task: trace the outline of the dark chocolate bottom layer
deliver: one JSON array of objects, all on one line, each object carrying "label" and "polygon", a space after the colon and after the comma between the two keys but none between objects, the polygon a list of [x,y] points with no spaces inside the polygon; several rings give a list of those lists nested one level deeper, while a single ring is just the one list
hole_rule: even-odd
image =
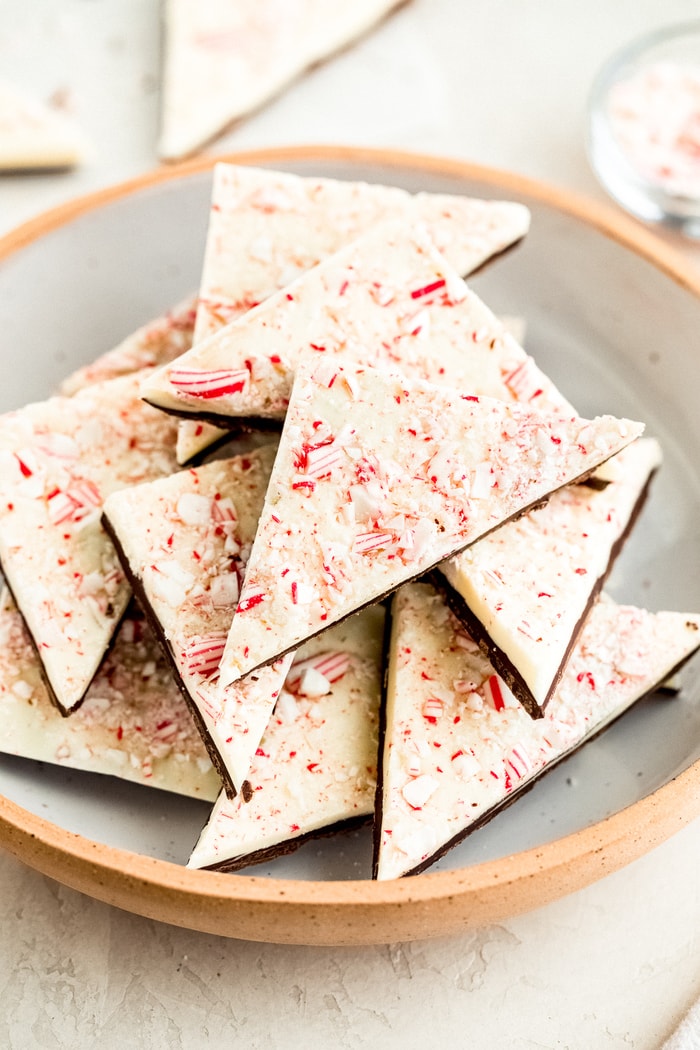
[{"label": "dark chocolate bottom layer", "polygon": [[134,572],[118,537],[107,516],[102,514],[102,523],[114,545],[122,566],[134,592],[135,597],[161,646],[178,687],[199,731],[213,765],[222,780],[224,789],[228,797],[232,799],[236,797],[236,788],[222,758],[209,733],[203,718],[197,706],[194,702],[179,672],[171,645],[155,612],[147,597],[140,577]]},{"label": "dark chocolate bottom layer", "polygon": [[366,824],[371,820],[371,815],[353,817],[304,834],[292,839],[287,839],[275,845],[243,855],[238,856],[207,866],[199,870],[208,870],[226,873],[232,873],[252,865],[274,860],[294,852],[307,842],[318,838],[327,837],[346,831],[353,830]]},{"label": "dark chocolate bottom layer", "polygon": [[126,617],[130,603],[128,602],[120,617],[114,622],[114,628],[94,673],[80,697],[70,708],[66,708],[57,695],[48,675],[41,657],[41,651],[28,624],[6,575],[4,575],[3,580],[23,621],[30,643],[36,655],[38,667],[50,701],[63,717],[68,717],[80,708],[86,699],[93,681],[113,647],[122,623]]}]

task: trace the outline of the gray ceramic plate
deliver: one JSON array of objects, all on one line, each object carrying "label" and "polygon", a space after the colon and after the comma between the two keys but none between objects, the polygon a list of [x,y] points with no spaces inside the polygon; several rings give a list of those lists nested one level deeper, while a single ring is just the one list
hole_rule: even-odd
[{"label": "gray ceramic plate", "polygon": [[[208,812],[205,804],[92,775],[0,756],[0,840],[26,862],[98,898],[174,923],[252,939],[320,943],[358,943],[435,935],[532,907],[577,888],[636,857],[695,815],[700,807],[700,679],[695,663],[684,675],[682,692],[673,700],[652,697],[538,783],[530,793],[445,857],[430,874],[386,885],[369,882],[370,836],[369,830],[308,844],[291,857],[232,877],[182,868]],[[261,152],[231,159],[304,173],[391,183],[408,188],[523,200],[532,209],[532,229],[524,243],[473,278],[472,285],[497,313],[521,315],[527,322],[527,347],[584,415],[610,412],[644,420],[663,446],[665,459],[649,503],[609,582],[613,597],[655,609],[700,610],[700,503],[698,373],[693,357],[700,324],[700,292],[668,249],[626,220],[543,186],[505,175],[439,159],[347,149],[314,148]],[[66,373],[114,344],[137,326],[173,304],[198,285],[212,178],[208,163],[167,170],[57,210],[10,235],[0,246],[0,330],[3,334],[2,411],[48,395]]]}]

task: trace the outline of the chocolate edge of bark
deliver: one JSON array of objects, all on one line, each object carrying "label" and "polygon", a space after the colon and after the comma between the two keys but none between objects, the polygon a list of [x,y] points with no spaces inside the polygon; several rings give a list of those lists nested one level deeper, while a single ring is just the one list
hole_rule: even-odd
[{"label": "chocolate edge of bark", "polygon": [[678,672],[695,654],[700,646],[700,640],[695,649],[684,657],[658,681],[630,703],[586,735],[582,739],[536,773],[524,784],[510,793],[508,797],[498,802],[471,824],[464,828],[444,844],[429,857],[398,877],[403,878],[420,874],[435,863],[473,832],[489,823],[492,819],[535,786],[538,781],[562,762],[600,735],[636,705],[657,692],[661,683],[667,678]]},{"label": "chocolate edge of bark", "polygon": [[[510,254],[517,254],[526,238],[529,232],[529,226],[528,229],[513,240],[499,249],[495,250],[485,259],[477,265],[461,275],[465,281],[468,277],[470,285],[474,277],[480,276],[492,266],[500,262],[506,256]],[[442,256],[446,253],[441,252]]]},{"label": "chocolate edge of bark", "polygon": [[102,524],[113,543],[122,566],[132,588],[135,597],[159,643],[181,694],[200,734],[213,765],[223,784],[227,797],[234,799],[237,793],[231,777],[212,738],[207,729],[202,716],[191,696],[179,672],[170,643],[156,614],[146,595],[142,580],[133,570],[116,532],[107,515],[102,513]]},{"label": "chocolate edge of bark", "polygon": [[646,477],[624,526],[611,547],[607,565],[595,583],[586,606],[575,628],[558,669],[555,675],[541,708],[545,710],[561,680],[567,664],[593,606],[599,596],[616,560],[619,556],[627,541],[648,499],[653,480],[659,468],[658,464],[650,467]]},{"label": "chocolate edge of bark", "polygon": [[26,620],[7,575],[1,565],[2,579],[20,615],[29,640],[36,657],[38,669],[52,706],[65,718],[69,717],[82,706],[95,679],[105,660],[113,648],[116,641],[116,637],[127,614],[131,601],[127,602],[121,614],[115,622],[113,631],[96,666],[95,671],[78,700],[69,708],[61,703],[49,678],[48,673],[41,658],[40,649]]},{"label": "chocolate edge of bark", "polygon": [[212,411],[206,412],[188,412],[183,409],[177,409],[162,404],[148,397],[143,397],[142,400],[155,409],[175,418],[197,422],[208,423],[228,431],[246,433],[252,431],[265,431],[280,432],[283,425],[283,419],[270,418],[265,416],[247,415],[234,416],[216,413]]},{"label": "chocolate edge of bark", "polygon": [[459,591],[453,586],[438,567],[432,570],[427,577],[441,594],[456,617],[465,625],[476,642],[526,711],[534,720],[543,717],[546,707],[560,682],[567,664],[593,607],[599,596],[606,581],[648,498],[651,483],[658,469],[654,465],[649,471],[623,529],[611,546],[609,559],[603,571],[594,583],[580,616],[575,625],[559,665],[542,704],[538,703],[518,669],[505,652],[494,641]]},{"label": "chocolate edge of bark", "polygon": [[504,651],[499,648],[485,629],[464,598],[449,582],[440,569],[436,567],[427,574],[427,578],[442,597],[455,617],[464,625],[482,652],[488,659],[497,673],[501,676],[520,704],[532,719],[541,719],[544,715],[544,708],[538,704],[518,670]]},{"label": "chocolate edge of bark", "polygon": [[182,469],[189,469],[221,458],[220,453],[224,451],[224,459],[229,455],[225,451],[228,444],[251,434],[254,431],[241,429],[240,431],[225,431],[219,435],[206,446],[191,455],[183,461],[178,463],[178,467]]},{"label": "chocolate edge of bark", "polygon": [[381,841],[381,829],[383,809],[384,755],[387,725],[386,707],[388,692],[388,684],[390,665],[389,655],[393,625],[393,599],[386,603],[383,637],[382,675],[381,695],[379,708],[378,731],[377,772],[375,794],[373,827],[372,880],[377,879],[377,874]]},{"label": "chocolate edge of bark", "polygon": [[292,838],[283,839],[277,844],[245,854],[240,855],[194,870],[213,871],[224,873],[233,873],[249,866],[275,860],[295,852],[299,847],[312,840],[324,837],[328,837],[346,831],[351,831],[368,823],[372,818],[372,814],[362,814],[321,827]]},{"label": "chocolate edge of bark", "polygon": [[351,616],[384,601],[406,584],[416,582],[427,576],[443,562],[463,552],[478,541],[508,522],[514,520],[547,503],[552,494],[572,484],[578,484],[586,479],[605,462],[632,442],[633,438],[619,448],[576,477],[559,485],[526,506],[517,510],[496,524],[440,558],[431,564],[422,568],[416,573],[400,581],[396,585],[364,602],[310,634],[296,640],[285,648],[262,660],[233,681],[239,681],[248,675],[269,665],[333,627],[342,623]]}]

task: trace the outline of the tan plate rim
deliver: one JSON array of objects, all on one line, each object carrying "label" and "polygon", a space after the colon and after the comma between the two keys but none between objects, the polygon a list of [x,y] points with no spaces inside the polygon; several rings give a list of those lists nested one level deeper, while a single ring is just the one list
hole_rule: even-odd
[{"label": "tan plate rim", "polygon": [[[641,856],[700,815],[700,760],[650,795],[594,825],[537,848],[466,868],[378,883],[367,880],[322,882],[272,879],[189,870],[178,865],[108,846],[68,831],[0,796],[0,845],[33,868],[92,897],[140,915],[208,933],[267,942],[316,945],[375,944],[439,936],[495,921],[536,908],[585,886]],[[512,200],[527,195],[579,219],[644,258],[700,299],[700,276],[690,272],[684,258],[651,233],[609,207],[531,179],[453,159],[399,151],[323,145],[264,149],[206,158],[166,168],[71,201],[38,216],[0,239],[0,260],[84,214],[159,183],[204,172],[219,161],[280,167],[296,161],[374,166],[488,182]]]}]

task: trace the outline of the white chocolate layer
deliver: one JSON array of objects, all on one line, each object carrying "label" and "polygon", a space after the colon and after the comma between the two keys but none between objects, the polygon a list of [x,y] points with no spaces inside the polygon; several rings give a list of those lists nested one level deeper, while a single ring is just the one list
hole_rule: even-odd
[{"label": "white chocolate layer", "polygon": [[194,152],[223,131],[228,125],[262,105],[308,68],[320,62],[358,38],[395,7],[401,0],[353,0],[352,4],[322,5],[312,0],[237,0],[236,4],[226,0],[168,0],[165,9],[165,56],[163,77],[162,125],[158,151],[162,159],[178,160]]},{"label": "white chocolate layer", "polygon": [[289,651],[308,638],[455,553],[562,486],[590,472],[640,434],[643,425],[606,416],[593,421],[534,413],[521,406],[486,398],[462,397],[427,383],[411,382],[374,370],[342,371],[336,359],[314,352],[298,366],[287,417],[238,606],[220,666],[223,686]]},{"label": "white chocolate layer", "polygon": [[297,360],[309,348],[322,348],[325,355],[342,354],[345,365],[374,367],[428,381],[459,391],[527,402],[534,408],[572,412],[570,405],[436,249],[425,225],[408,226],[405,221],[384,223],[319,264],[233,322],[204,339],[178,361],[151,375],[143,386],[143,397],[160,407],[218,415],[225,418],[248,417],[282,421],[286,412]]},{"label": "white chocolate layer", "polygon": [[383,783],[376,874],[379,879],[395,878],[426,866],[481,819],[506,803],[513,794],[655,687],[700,645],[700,616],[666,612],[655,614],[630,607],[620,607],[604,598],[597,602],[560,684],[542,719],[530,719],[472,640],[452,616],[441,597],[426,584],[404,587],[394,598],[382,771]]},{"label": "white chocolate layer", "polygon": [[52,398],[0,417],[0,558],[6,578],[35,643],[57,703],[68,712],[80,702],[101,661],[131,595],[113,547],[100,524],[102,501],[115,490],[171,473],[174,468],[174,423],[139,399],[141,376],[135,375],[92,386],[71,398]]},{"label": "white chocolate layer", "polygon": [[220,693],[218,686],[218,664],[230,629],[275,454],[275,445],[268,445],[246,455],[181,472],[159,481],[117,492],[106,501],[104,513],[118,540],[130,577],[140,585],[178,675],[200,719],[206,742],[212,747],[221,772],[229,781],[231,794],[240,790],[291,663],[291,656]]},{"label": "white chocolate layer", "polygon": [[[544,708],[551,694],[567,652],[580,629],[585,610],[609,568],[614,549],[627,528],[652,472],[661,463],[661,449],[653,439],[639,439],[597,470],[596,480],[609,482],[603,490],[582,485],[568,487],[553,495],[546,505],[493,532],[450,561],[440,566],[440,571],[459,594],[520,678],[520,689],[530,694],[527,708]],[[509,676],[495,659],[502,675],[510,682]]]},{"label": "white chocolate layer", "polygon": [[86,141],[76,122],[64,114],[52,109],[6,82],[0,82],[0,170],[12,170],[73,167],[85,157]]},{"label": "white chocolate layer", "polygon": [[135,331],[114,348],[101,355],[94,361],[72,373],[60,384],[59,393],[64,396],[71,396],[87,386],[115,378],[148,368],[161,367],[189,350],[192,344],[196,311],[196,298],[190,298],[181,302],[165,314],[154,319]]},{"label": "white chocolate layer", "polygon": [[[464,275],[527,234],[530,218],[529,210],[519,203],[477,200],[460,196],[420,193],[413,196],[398,188],[308,177],[220,163],[215,169],[212,202],[195,331],[195,343],[236,318],[380,222],[410,215],[411,221],[425,222],[437,247],[459,273]],[[188,462],[221,436],[219,429],[185,420],[180,427],[178,462]]]},{"label": "white chocolate layer", "polygon": [[305,645],[292,669],[250,771],[248,789],[231,802],[222,792],[190,858],[189,867],[238,867],[259,850],[288,850],[290,842],[333,825],[372,814],[376,782],[378,713],[381,690],[383,610],[375,606]]},{"label": "white chocolate layer", "polygon": [[23,621],[7,591],[0,598],[0,716],[2,723],[0,750],[7,754],[96,773],[112,775],[141,784],[212,801],[220,792],[220,783],[185,704],[147,624],[137,615],[126,615],[110,651],[93,680],[83,705],[68,718],[63,717],[51,702],[41,676],[39,664]]}]

